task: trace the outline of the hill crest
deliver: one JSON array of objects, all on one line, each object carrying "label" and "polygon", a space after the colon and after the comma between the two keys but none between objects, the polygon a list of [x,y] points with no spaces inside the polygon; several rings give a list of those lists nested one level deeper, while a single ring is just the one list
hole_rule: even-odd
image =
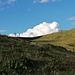
[{"label": "hill crest", "polygon": [[67,49],[72,51],[74,48],[74,47],[68,45],[70,44],[75,45],[75,28],[74,28],[70,30],[63,30],[59,32],[54,33],[46,35],[43,36],[35,40],[34,39],[32,43],[36,43],[45,44],[53,44],[53,45],[65,47]]}]

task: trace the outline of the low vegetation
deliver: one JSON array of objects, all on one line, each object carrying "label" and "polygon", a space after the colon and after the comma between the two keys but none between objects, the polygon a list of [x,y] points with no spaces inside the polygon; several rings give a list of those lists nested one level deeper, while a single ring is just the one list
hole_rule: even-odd
[{"label": "low vegetation", "polygon": [[12,39],[12,37],[8,37],[6,36],[0,35],[0,75],[75,75],[75,53],[67,50],[66,48],[60,46],[56,46],[51,44],[31,44],[31,42],[25,39],[13,37]]}]

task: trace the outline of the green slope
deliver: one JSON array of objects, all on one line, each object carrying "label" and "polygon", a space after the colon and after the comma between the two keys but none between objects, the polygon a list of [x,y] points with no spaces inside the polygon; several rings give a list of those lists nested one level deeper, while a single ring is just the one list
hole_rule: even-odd
[{"label": "green slope", "polygon": [[60,46],[55,46],[50,44],[38,45],[33,45],[29,43],[31,42],[27,42],[28,40],[29,39],[15,38],[9,37],[0,35],[0,75],[75,75],[75,53],[68,51],[64,48]]},{"label": "green slope", "polygon": [[75,41],[75,27],[74,29],[61,31],[56,33],[46,35],[39,38],[35,40],[34,39],[32,43],[37,44],[52,44],[57,46],[61,46],[64,47],[69,50],[74,51]]}]

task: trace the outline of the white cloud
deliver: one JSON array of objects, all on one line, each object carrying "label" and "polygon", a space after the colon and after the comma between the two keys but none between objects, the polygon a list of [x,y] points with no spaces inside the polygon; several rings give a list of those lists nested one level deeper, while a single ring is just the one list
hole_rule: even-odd
[{"label": "white cloud", "polygon": [[15,2],[17,1],[15,0],[0,0],[0,9],[4,9],[8,7],[9,6],[10,6]]},{"label": "white cloud", "polygon": [[36,2],[42,3],[53,2],[60,1],[62,0],[34,0],[33,4],[34,3],[38,3]]},{"label": "white cloud", "polygon": [[49,0],[41,0],[40,2],[42,3],[49,2]]},{"label": "white cloud", "polygon": [[40,24],[35,26],[35,27],[27,30],[27,31],[20,34],[15,34],[17,35],[13,34],[9,34],[9,36],[18,37],[33,37],[40,36],[53,33],[56,32],[58,32],[59,31],[58,26],[59,24],[56,22],[49,23],[45,22],[44,22]]},{"label": "white cloud", "polygon": [[75,20],[75,16],[71,16],[73,17],[70,17],[66,20]]},{"label": "white cloud", "polygon": [[8,0],[7,3],[10,4],[16,1],[17,0]]},{"label": "white cloud", "polygon": [[34,3],[39,3],[37,2],[41,3],[45,3],[50,1],[48,0],[34,0],[33,4]]}]

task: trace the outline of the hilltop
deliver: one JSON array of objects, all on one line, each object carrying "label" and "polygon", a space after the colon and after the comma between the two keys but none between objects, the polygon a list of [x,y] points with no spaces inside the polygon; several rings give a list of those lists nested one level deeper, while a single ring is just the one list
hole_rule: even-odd
[{"label": "hilltop", "polygon": [[52,44],[57,46],[61,46],[67,49],[68,50],[75,51],[74,49],[75,45],[75,28],[74,28],[70,30],[63,30],[59,32],[54,33],[43,36],[35,40],[34,39],[32,43],[37,44]]},{"label": "hilltop", "polygon": [[[67,49],[61,46],[57,46],[50,44],[44,44],[40,45],[36,44],[31,44],[31,39],[28,43],[28,39],[29,39],[31,38],[26,39],[28,38],[24,39],[26,38],[9,37],[5,35],[0,35],[0,75],[70,75],[68,74],[73,75],[75,74],[75,53],[73,52],[68,51]],[[38,39],[38,38],[34,38],[34,39],[32,37],[32,40],[36,39]],[[44,37],[43,35],[43,37],[39,37],[39,38],[40,39]],[[63,32],[62,30],[61,34]]]}]

